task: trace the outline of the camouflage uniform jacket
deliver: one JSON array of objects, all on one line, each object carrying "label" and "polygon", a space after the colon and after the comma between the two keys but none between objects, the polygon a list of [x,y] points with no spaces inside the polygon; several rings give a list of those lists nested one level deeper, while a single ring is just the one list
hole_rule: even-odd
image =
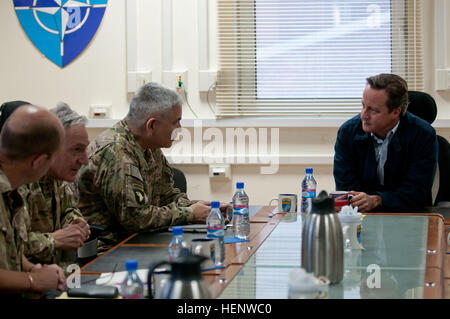
[{"label": "camouflage uniform jacket", "polygon": [[25,246],[25,255],[32,263],[51,264],[57,264],[64,269],[69,264],[76,262],[76,251],[65,251],[55,248],[55,242],[52,233],[67,226],[76,219],[82,216],[80,212],[76,207],[78,198],[67,182],[52,180],[45,176],[37,182],[27,185],[28,192],[23,195],[27,205],[31,223],[29,229],[28,242]]},{"label": "camouflage uniform jacket", "polygon": [[78,183],[80,199],[79,208],[88,223],[101,225],[107,228],[99,238],[99,252],[105,251],[134,233],[139,232],[165,230],[169,225],[188,224],[193,220],[193,211],[189,206],[196,202],[188,199],[186,194],[173,187],[173,174],[164,155],[160,149],[143,149],[136,141],[124,119],[113,127],[100,134],[88,147],[89,165],[82,168]]},{"label": "camouflage uniform jacket", "polygon": [[10,183],[0,168],[0,191],[1,195],[0,200],[0,269],[15,271],[22,271],[22,257],[24,249],[24,243],[28,240],[27,227],[29,220],[28,214],[22,198],[17,190],[12,190]]}]

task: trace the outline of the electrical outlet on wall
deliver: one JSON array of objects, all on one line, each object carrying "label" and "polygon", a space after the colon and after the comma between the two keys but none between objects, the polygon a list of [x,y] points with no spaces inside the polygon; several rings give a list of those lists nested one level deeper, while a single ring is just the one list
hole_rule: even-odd
[{"label": "electrical outlet on wall", "polygon": [[152,81],[152,75],[151,71],[145,71],[141,72],[128,72],[127,85],[127,91],[130,92],[135,92],[143,85]]},{"label": "electrical outlet on wall", "polygon": [[209,167],[209,177],[214,180],[230,180],[231,178],[231,168],[230,164],[210,164]]},{"label": "electrical outlet on wall", "polygon": [[176,89],[180,87],[179,82],[181,81],[183,86],[186,91],[188,90],[188,72],[186,71],[163,71],[163,84],[169,87],[169,88]]},{"label": "electrical outlet on wall", "polygon": [[111,118],[111,104],[94,104],[90,106],[89,113],[89,118],[93,118],[106,119]]}]

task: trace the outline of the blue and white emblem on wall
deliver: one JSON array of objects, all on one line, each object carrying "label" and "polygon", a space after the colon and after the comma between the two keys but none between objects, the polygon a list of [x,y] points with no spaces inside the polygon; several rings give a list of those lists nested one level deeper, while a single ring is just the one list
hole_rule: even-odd
[{"label": "blue and white emblem on wall", "polygon": [[13,0],[17,16],[25,32],[34,45],[49,59],[60,67],[64,67],[73,61],[86,47],[92,39],[100,24],[107,6],[107,0],[80,0],[76,1],[70,0]]}]

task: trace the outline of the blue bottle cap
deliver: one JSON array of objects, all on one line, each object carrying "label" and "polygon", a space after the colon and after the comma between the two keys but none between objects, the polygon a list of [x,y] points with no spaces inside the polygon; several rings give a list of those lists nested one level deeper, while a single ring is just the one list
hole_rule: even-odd
[{"label": "blue bottle cap", "polygon": [[127,271],[136,271],[138,267],[138,263],[137,260],[136,260],[131,259],[126,261],[125,266]]},{"label": "blue bottle cap", "polygon": [[238,189],[244,188],[244,183],[242,182],[238,182],[237,181],[236,186]]},{"label": "blue bottle cap", "polygon": [[306,168],[306,174],[313,174],[313,168]]},{"label": "blue bottle cap", "polygon": [[218,201],[212,201],[211,204],[211,208],[220,208],[220,202]]},{"label": "blue bottle cap", "polygon": [[176,226],[172,227],[172,234],[175,236],[182,235],[183,233],[183,228],[180,226]]}]

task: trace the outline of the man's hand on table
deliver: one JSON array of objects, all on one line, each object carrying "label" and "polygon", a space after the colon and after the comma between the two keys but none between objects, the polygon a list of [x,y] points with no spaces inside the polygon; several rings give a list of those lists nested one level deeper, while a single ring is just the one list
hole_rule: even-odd
[{"label": "man's hand on table", "polygon": [[[190,206],[193,210],[194,212],[194,216],[193,223],[205,223],[211,209],[211,202],[209,201],[200,201]],[[220,210],[226,221],[227,219],[227,208],[232,206],[228,203],[224,202],[220,202]]]},{"label": "man's hand on table", "polygon": [[75,250],[83,245],[85,241],[90,237],[90,231],[89,226],[86,221],[82,218],[78,218],[68,226],[53,233],[52,235],[55,241],[55,245],[57,249],[68,250]]},{"label": "man's hand on table", "polygon": [[350,191],[349,194],[353,196],[353,197],[350,202],[353,207],[357,206],[358,207],[358,211],[361,212],[370,211],[379,206],[382,204],[382,200],[380,196],[378,195],[369,195],[363,192]]},{"label": "man's hand on table", "polygon": [[64,291],[66,286],[66,282],[64,272],[58,265],[54,264],[50,265],[46,265],[36,264],[31,269],[30,273],[33,279],[32,287],[30,287],[32,291],[42,292],[48,290],[55,290]]}]

